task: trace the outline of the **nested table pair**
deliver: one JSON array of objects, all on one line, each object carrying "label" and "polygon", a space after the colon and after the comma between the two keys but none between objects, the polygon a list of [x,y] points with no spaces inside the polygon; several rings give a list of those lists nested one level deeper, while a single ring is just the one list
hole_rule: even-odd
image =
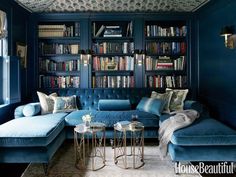
[{"label": "nested table pair", "polygon": [[[105,166],[106,153],[105,151],[106,147],[105,124],[96,122],[92,123],[87,127],[83,124],[77,125],[74,129],[74,137],[75,159],[75,163],[76,167],[80,169],[84,169],[99,170]],[[114,138],[113,142],[114,154],[114,161],[116,165],[120,167],[125,169],[132,168],[136,169],[142,167],[144,164],[144,127],[142,123],[138,122],[132,122],[128,125],[120,127],[115,124],[114,127]]]}]

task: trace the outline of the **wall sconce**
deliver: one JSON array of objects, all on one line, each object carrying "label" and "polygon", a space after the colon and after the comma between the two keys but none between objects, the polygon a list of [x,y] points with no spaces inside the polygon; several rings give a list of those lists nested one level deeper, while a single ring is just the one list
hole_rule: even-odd
[{"label": "wall sconce", "polygon": [[230,48],[234,48],[234,42],[233,44],[231,40],[229,44],[229,39],[234,33],[234,26],[226,26],[222,28],[220,34],[222,36],[224,36],[225,43],[225,47]]},{"label": "wall sconce", "polygon": [[145,52],[142,50],[134,50],[134,54],[136,62],[136,64],[140,66],[141,64],[142,66],[145,56]]},{"label": "wall sconce", "polygon": [[85,66],[89,65],[91,60],[92,54],[91,50],[85,50],[87,51],[83,50],[81,50],[79,51],[81,58],[82,64]]}]

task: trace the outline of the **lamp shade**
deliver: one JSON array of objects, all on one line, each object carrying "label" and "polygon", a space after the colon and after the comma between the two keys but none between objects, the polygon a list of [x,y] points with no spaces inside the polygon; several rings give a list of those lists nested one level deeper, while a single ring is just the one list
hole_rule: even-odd
[{"label": "lamp shade", "polygon": [[233,26],[226,26],[222,28],[220,34],[222,36],[232,35],[234,31]]}]

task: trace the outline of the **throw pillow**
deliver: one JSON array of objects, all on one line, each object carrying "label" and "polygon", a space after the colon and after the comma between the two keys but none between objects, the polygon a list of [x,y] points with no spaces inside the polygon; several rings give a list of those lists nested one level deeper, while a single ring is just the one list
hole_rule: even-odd
[{"label": "throw pillow", "polygon": [[153,90],[151,94],[151,98],[153,98],[160,99],[164,101],[164,107],[163,112],[166,113],[170,113],[170,111],[169,107],[171,99],[173,92],[174,91],[170,91],[165,93],[158,93],[154,91]]},{"label": "throw pillow", "polygon": [[178,111],[183,110],[184,104],[184,102],[186,98],[188,91],[188,89],[172,89],[166,88],[166,92],[174,91],[173,92],[170,103],[170,106],[169,104],[170,111]]},{"label": "throw pillow", "polygon": [[53,97],[57,97],[57,93],[53,93],[49,95],[47,95],[41,92],[37,92],[38,97],[40,102],[41,109],[41,113],[42,115],[45,114],[52,113],[53,111],[54,106],[54,102]]},{"label": "throw pillow", "polygon": [[25,117],[28,117],[37,115],[40,111],[40,103],[28,103],[30,104],[26,104],[23,109],[23,113]]},{"label": "throw pillow", "polygon": [[74,94],[73,96],[63,97],[53,97],[54,101],[54,106],[53,113],[64,112],[71,112],[75,110],[77,110],[76,97]]},{"label": "throw pillow", "polygon": [[126,99],[128,100],[112,99],[102,99],[100,100],[99,100],[98,104],[98,108],[99,110],[108,111],[123,110],[130,110],[131,108],[130,100]]},{"label": "throw pillow", "polygon": [[160,99],[151,98],[143,97],[137,106],[137,108],[136,109],[140,111],[148,112],[156,115],[161,116],[162,110],[163,112],[164,105],[164,101]]}]

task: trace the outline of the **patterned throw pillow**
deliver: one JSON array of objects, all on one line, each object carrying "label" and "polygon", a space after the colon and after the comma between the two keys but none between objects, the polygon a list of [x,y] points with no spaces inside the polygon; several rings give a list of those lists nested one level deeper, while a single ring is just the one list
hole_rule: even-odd
[{"label": "patterned throw pillow", "polygon": [[42,115],[45,114],[52,113],[53,111],[54,106],[54,102],[53,97],[57,97],[57,93],[53,93],[49,95],[43,94],[45,93],[39,92],[37,90],[37,94],[40,102],[41,109],[41,113]]},{"label": "patterned throw pillow", "polygon": [[56,97],[52,98],[54,99],[54,106],[53,113],[62,112],[71,112],[75,110],[77,110],[76,97],[74,94],[73,96],[63,97]]},{"label": "patterned throw pillow", "polygon": [[154,91],[153,90],[151,94],[151,98],[153,98],[160,99],[164,101],[164,107],[163,112],[166,113],[170,113],[170,111],[169,107],[171,99],[173,92],[174,91],[169,91],[165,93],[158,93]]},{"label": "patterned throw pillow", "polygon": [[170,106],[169,104],[170,111],[176,111],[183,110],[184,102],[186,98],[188,91],[188,89],[171,89],[167,88],[166,91],[167,92],[173,91],[172,98],[171,96]]}]

